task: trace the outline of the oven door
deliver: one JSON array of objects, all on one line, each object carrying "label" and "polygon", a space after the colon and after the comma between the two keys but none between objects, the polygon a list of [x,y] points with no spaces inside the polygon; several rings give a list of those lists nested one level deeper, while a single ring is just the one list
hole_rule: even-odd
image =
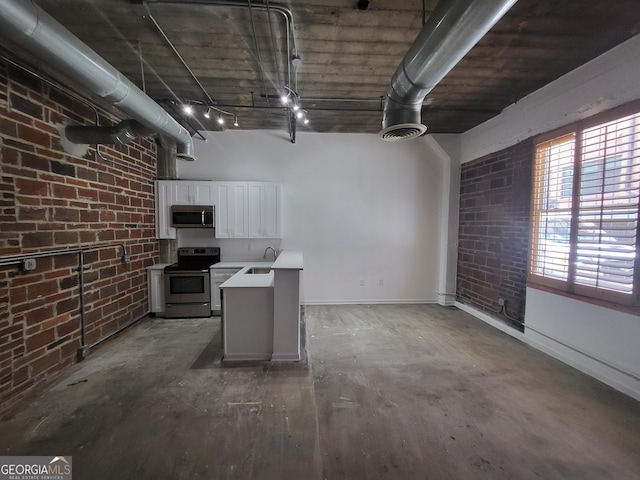
[{"label": "oven door", "polygon": [[196,303],[205,303],[210,304],[210,276],[209,269],[205,271],[181,271],[165,272],[165,304],[171,304]]}]

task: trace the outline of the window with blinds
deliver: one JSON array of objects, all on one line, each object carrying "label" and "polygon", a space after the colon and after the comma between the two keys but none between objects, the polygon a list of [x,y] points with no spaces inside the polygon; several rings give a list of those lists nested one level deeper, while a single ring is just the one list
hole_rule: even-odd
[{"label": "window with blinds", "polygon": [[532,232],[529,265],[529,281],[564,290],[575,294],[594,297],[627,305],[638,306],[639,284],[636,273],[636,254],[638,242],[638,216],[640,185],[640,113],[636,112],[615,118],[595,118],[569,129],[554,138],[542,138],[536,144],[533,175]]}]

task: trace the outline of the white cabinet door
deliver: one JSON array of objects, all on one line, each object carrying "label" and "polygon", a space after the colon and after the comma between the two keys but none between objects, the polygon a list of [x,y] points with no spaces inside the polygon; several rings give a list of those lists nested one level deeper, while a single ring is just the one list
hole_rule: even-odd
[{"label": "white cabinet door", "polygon": [[248,189],[249,194],[248,205],[249,235],[250,238],[260,238],[265,236],[265,231],[263,219],[263,213],[265,208],[264,203],[264,184],[260,182],[248,182]]},{"label": "white cabinet door", "polygon": [[171,227],[170,205],[172,204],[174,181],[156,181],[156,193],[155,197],[156,203],[156,238],[161,239],[176,239],[176,229]]},{"label": "white cabinet door", "polygon": [[152,314],[163,313],[165,309],[164,294],[164,273],[162,269],[150,269],[147,270],[148,276],[148,292],[149,310]]},{"label": "white cabinet door", "polygon": [[248,238],[248,186],[247,182],[215,182],[216,196],[216,238]]},{"label": "white cabinet door", "polygon": [[193,199],[193,203],[197,205],[215,205],[215,193],[214,182],[210,181],[195,181],[191,183],[191,195]]},{"label": "white cabinet door", "polygon": [[210,181],[173,181],[173,186],[172,190],[173,194],[172,199],[173,204],[182,205],[213,205],[215,197],[214,186],[214,182]]},{"label": "white cabinet door", "polygon": [[249,198],[249,238],[280,238],[280,192],[281,188],[279,184],[262,182],[248,182]]},{"label": "white cabinet door", "polygon": [[265,233],[264,237],[273,238],[281,238],[281,188],[280,184],[270,183],[264,183],[264,189],[263,228]]},{"label": "white cabinet door", "polygon": [[191,197],[191,188],[190,186],[191,182],[183,181],[172,181],[172,204],[183,205],[187,205],[192,204]]},{"label": "white cabinet door", "polygon": [[240,268],[225,268],[217,269],[215,268],[211,270],[211,274],[212,302],[211,310],[215,313],[221,312],[221,302],[220,285],[240,271]]}]

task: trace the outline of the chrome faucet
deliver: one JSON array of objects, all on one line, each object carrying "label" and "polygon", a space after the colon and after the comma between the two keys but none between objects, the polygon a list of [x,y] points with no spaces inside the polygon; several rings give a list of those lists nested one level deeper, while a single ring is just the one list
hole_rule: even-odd
[{"label": "chrome faucet", "polygon": [[273,247],[269,246],[265,249],[263,257],[263,259],[266,259],[268,250],[271,249],[273,252],[274,258],[274,262],[277,257],[277,253],[275,249]]}]

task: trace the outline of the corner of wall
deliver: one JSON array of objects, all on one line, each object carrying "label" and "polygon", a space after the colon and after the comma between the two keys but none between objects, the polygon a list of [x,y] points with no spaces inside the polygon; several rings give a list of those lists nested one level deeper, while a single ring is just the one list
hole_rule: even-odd
[{"label": "corner of wall", "polygon": [[437,139],[432,134],[424,138],[426,144],[443,163],[443,182],[440,225],[441,236],[440,241],[440,256],[438,290],[438,304],[445,306],[450,306],[454,304],[456,293],[456,279],[458,239],[459,195],[460,188],[459,135],[439,135]]}]

